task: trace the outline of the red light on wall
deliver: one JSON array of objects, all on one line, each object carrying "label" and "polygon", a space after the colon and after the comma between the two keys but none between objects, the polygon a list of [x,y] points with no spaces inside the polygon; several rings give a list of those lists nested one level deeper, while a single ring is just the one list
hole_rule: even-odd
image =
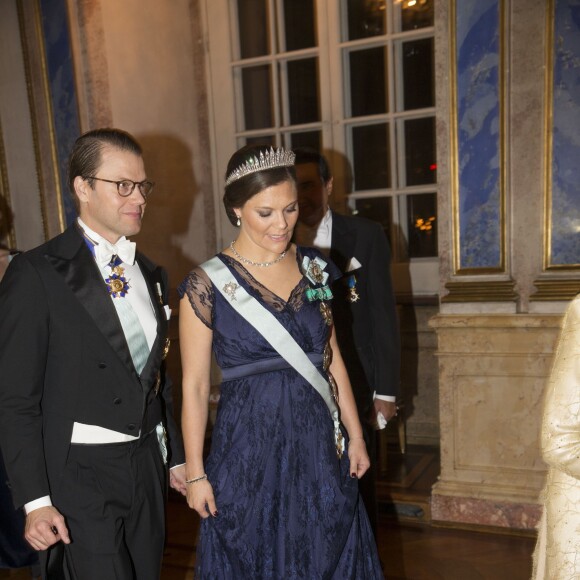
[{"label": "red light on wall", "polygon": [[432,171],[436,171],[437,169],[437,163],[436,165],[435,163],[430,165],[430,170]]}]

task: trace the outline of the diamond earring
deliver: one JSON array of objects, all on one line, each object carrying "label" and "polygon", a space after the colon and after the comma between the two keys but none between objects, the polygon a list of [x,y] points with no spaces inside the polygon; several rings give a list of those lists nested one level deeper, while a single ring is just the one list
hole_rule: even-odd
[{"label": "diamond earring", "polygon": [[236,224],[238,228],[239,227],[241,226],[241,220],[240,216],[237,216],[237,220]]}]

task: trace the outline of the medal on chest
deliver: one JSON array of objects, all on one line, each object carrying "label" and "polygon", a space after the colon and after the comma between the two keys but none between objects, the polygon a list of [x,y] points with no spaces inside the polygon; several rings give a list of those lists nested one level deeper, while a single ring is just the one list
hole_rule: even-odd
[{"label": "medal on chest", "polygon": [[106,282],[109,294],[114,298],[123,297],[128,293],[130,287],[129,283],[125,277],[125,269],[121,266],[122,262],[118,256],[114,256],[109,264],[111,268],[111,275],[104,281]]},{"label": "medal on chest", "polygon": [[355,275],[350,275],[347,280],[348,291],[347,296],[347,300],[352,303],[357,302],[360,298],[360,297],[357,291],[356,286],[357,281]]}]

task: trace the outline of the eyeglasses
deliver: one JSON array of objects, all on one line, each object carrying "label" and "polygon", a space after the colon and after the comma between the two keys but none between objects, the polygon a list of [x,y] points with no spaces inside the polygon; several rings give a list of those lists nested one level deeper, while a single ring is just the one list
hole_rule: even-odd
[{"label": "eyeglasses", "polygon": [[86,180],[92,179],[109,183],[113,183],[116,184],[118,194],[122,197],[128,197],[133,193],[135,186],[138,186],[142,196],[146,199],[151,192],[154,186],[154,182],[148,181],[136,182],[127,179],[119,181],[116,181],[104,179],[93,176],[82,177]]}]

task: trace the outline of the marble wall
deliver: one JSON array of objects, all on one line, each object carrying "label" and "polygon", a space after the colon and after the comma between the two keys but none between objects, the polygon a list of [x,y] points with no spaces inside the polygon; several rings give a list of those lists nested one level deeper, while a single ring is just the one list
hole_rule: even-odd
[{"label": "marble wall", "polygon": [[538,495],[544,482],[545,468],[539,453],[539,434],[544,386],[550,370],[553,350],[562,318],[556,315],[437,315],[430,323],[437,330],[440,387],[441,475],[433,490],[432,503],[432,516],[434,520],[529,529],[535,527],[539,517]]},{"label": "marble wall", "polygon": [[483,268],[503,270],[504,258],[504,225],[503,214],[504,184],[502,178],[504,148],[502,82],[503,71],[502,48],[502,2],[498,0],[465,0],[456,3],[452,43],[455,47],[455,79],[454,96],[456,100],[456,147],[458,184],[455,192],[456,234],[459,239],[458,266],[459,270]]},{"label": "marble wall", "polygon": [[[580,101],[570,90],[562,103],[557,94],[561,89],[552,84],[552,71],[558,77],[558,59],[568,59],[561,73],[567,88],[577,86],[580,74],[574,64],[575,45],[566,34],[553,39],[550,31],[558,29],[557,9],[565,5],[563,18],[568,22],[577,3],[560,0],[504,0],[484,2],[441,0],[436,4],[436,80],[439,106],[437,125],[439,193],[441,311],[430,322],[438,337],[441,475],[432,492],[432,518],[441,522],[529,529],[535,528],[540,512],[539,496],[547,470],[540,456],[539,441],[543,395],[566,301],[580,290],[580,272],[572,267],[553,269],[546,258],[555,249],[569,267],[580,249],[577,232],[566,248],[551,243],[547,234],[556,215],[549,210],[550,189],[554,183],[554,204],[569,207],[557,217],[551,232],[569,231],[580,204],[580,180],[566,181],[567,192],[559,191],[560,176],[550,174],[557,164],[561,173],[569,160],[568,155],[550,157],[550,130],[557,141],[570,133],[561,127]],[[475,261],[467,262],[472,245],[497,247],[496,227],[473,229],[476,240],[467,239],[462,229],[474,200],[486,201],[476,220],[496,224],[505,231],[504,257],[496,268],[497,252],[477,252]],[[476,147],[465,149],[464,112],[460,102],[463,94],[473,98],[471,123]],[[496,182],[495,160],[505,188],[499,206],[488,207],[494,197],[486,193],[489,182]],[[493,48],[494,31],[499,34],[500,57],[492,48],[488,61],[477,49],[485,37]],[[487,91],[461,83],[462,75],[485,75]],[[470,168],[463,157],[481,153],[481,159]],[[460,32],[467,26],[477,42],[466,43],[470,35]],[[472,58],[467,65],[460,60],[464,51]],[[493,113],[496,94],[500,114]],[[495,114],[497,125],[485,125]],[[473,197],[470,184],[481,190]],[[461,174],[467,167],[470,181]]]},{"label": "marble wall", "polygon": [[551,111],[551,121],[548,131],[550,163],[549,167],[550,177],[548,181],[550,211],[549,230],[549,250],[547,261],[550,266],[580,265],[580,167],[578,160],[580,153],[580,2],[572,1],[556,0],[553,11],[554,19],[548,57],[553,68],[550,84],[552,98],[548,104]]}]

